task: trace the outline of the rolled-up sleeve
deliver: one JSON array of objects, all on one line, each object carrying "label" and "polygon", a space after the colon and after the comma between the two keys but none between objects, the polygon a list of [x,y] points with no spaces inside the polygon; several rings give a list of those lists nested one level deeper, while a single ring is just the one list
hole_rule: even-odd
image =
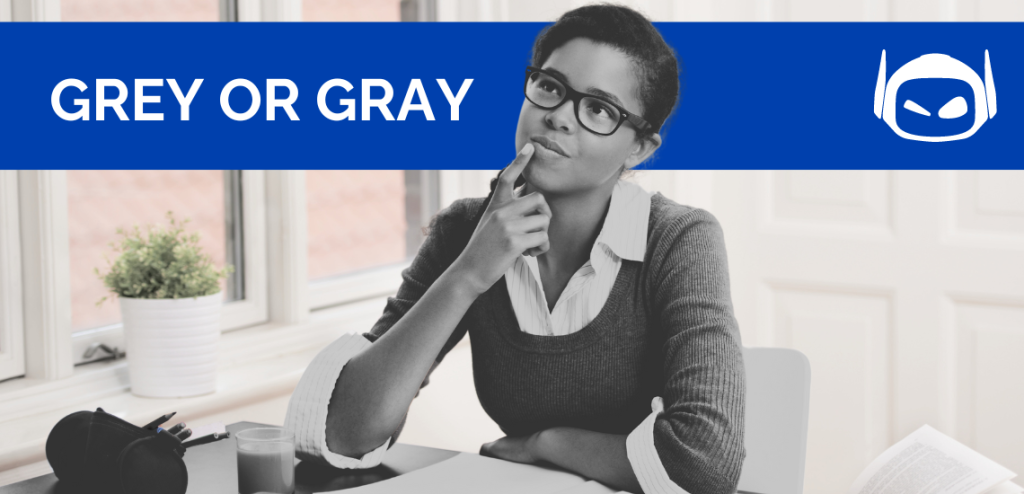
[{"label": "rolled-up sleeve", "polygon": [[627,436],[627,456],[634,472],[645,494],[689,494],[670,479],[654,444],[654,424],[658,417],[663,411],[663,401],[661,397],[655,397],[652,401],[652,413]]},{"label": "rolled-up sleeve", "polygon": [[347,457],[333,452],[328,449],[326,441],[326,426],[328,407],[334,388],[343,367],[349,360],[371,344],[369,340],[358,334],[348,334],[342,336],[318,353],[302,376],[289,402],[284,427],[295,434],[296,456],[303,460],[325,463],[337,468],[352,469],[369,468],[380,464],[389,446],[390,438],[379,447],[358,458]]},{"label": "rolled-up sleeve", "polygon": [[669,229],[659,248],[666,249],[661,266],[653,266],[655,274],[651,292],[658,324],[664,333],[663,356],[664,385],[661,395],[652,401],[652,413],[627,437],[627,452],[631,465],[645,493],[735,493],[745,453],[743,443],[745,380],[739,331],[733,314],[723,233],[716,219],[704,210],[693,210]]}]

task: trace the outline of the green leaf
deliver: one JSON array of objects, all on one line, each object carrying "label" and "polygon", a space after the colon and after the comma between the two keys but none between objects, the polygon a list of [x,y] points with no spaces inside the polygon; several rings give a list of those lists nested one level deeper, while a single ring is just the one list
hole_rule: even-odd
[{"label": "green leaf", "polygon": [[96,267],[96,272],[103,280],[106,287],[113,293],[121,297],[154,299],[195,297],[216,294],[219,290],[219,281],[235,271],[231,264],[218,271],[207,254],[203,254],[199,245],[200,235],[195,232],[187,234],[184,227],[190,220],[176,221],[172,212],[168,210],[167,217],[170,227],[166,229],[148,225],[146,236],[136,224],[130,231],[118,227],[117,234],[122,236],[119,246],[111,243],[114,252],[120,254],[111,264],[108,259],[109,271],[102,275]]}]

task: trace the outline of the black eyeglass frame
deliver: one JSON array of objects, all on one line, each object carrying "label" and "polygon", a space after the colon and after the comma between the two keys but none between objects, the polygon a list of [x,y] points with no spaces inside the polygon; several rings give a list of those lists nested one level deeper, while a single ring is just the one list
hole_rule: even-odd
[{"label": "black eyeglass frame", "polygon": [[[631,112],[604,97],[580,92],[570,87],[567,83],[548,71],[529,65],[526,69],[526,78],[524,82],[524,95],[533,105],[550,110],[558,108],[567,101],[572,100],[574,107],[574,114],[579,124],[588,131],[597,135],[606,136],[614,134],[621,126],[623,122],[628,121],[639,131],[645,131],[652,125],[638,115]],[[609,133],[601,133],[589,128],[584,124],[579,115],[580,102],[583,97],[593,98],[603,102],[616,109],[620,112],[619,120],[614,128]],[[558,81],[566,90],[561,100],[552,107],[544,107],[530,99],[527,92],[531,74],[538,73],[544,74]]]}]

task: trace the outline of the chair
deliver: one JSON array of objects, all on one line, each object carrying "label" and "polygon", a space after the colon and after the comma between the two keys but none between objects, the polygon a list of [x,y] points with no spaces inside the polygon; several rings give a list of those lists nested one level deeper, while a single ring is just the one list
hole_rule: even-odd
[{"label": "chair", "polygon": [[743,348],[746,377],[745,458],[738,487],[738,493],[777,494],[802,494],[806,451],[810,387],[810,365],[806,356],[796,350],[779,348]]}]

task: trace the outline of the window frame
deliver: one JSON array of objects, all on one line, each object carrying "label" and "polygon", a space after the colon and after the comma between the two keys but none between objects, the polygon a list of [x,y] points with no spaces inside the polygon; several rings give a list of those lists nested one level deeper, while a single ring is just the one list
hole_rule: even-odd
[{"label": "window frame", "polygon": [[69,342],[71,330],[71,314],[66,170],[18,170],[18,197],[21,256],[22,324],[24,338],[25,376],[32,379],[55,380],[71,376],[73,372],[73,359]]},{"label": "window frame", "polygon": [[[60,21],[60,0],[0,0],[0,9],[5,10],[9,13],[9,18],[0,12],[0,21],[5,20],[11,21],[52,22]],[[3,9],[6,5],[7,9]]]},{"label": "window frame", "polygon": [[18,172],[14,170],[0,170],[0,380],[17,377],[25,374],[25,355],[24,328],[22,314],[21,242],[19,213]]},{"label": "window frame", "polygon": [[310,310],[318,310],[375,297],[396,293],[401,283],[401,273],[410,263],[406,261],[399,263],[386,265],[344,274],[323,280],[309,281],[309,288],[308,293]]}]

